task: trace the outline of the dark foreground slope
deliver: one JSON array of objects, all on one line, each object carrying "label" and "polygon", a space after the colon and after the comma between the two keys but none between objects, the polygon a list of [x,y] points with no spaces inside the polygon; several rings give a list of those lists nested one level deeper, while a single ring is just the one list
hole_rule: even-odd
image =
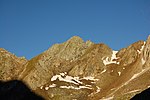
[{"label": "dark foreground slope", "polygon": [[37,95],[33,92],[22,82],[17,80],[13,80],[13,81],[4,82],[0,81],[0,100],[44,100],[43,98]]},{"label": "dark foreground slope", "polygon": [[147,89],[140,93],[135,95],[131,100],[150,100],[150,88]]}]

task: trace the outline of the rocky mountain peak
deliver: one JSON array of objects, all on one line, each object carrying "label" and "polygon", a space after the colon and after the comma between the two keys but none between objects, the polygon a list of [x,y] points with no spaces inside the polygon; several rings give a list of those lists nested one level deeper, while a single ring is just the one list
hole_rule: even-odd
[{"label": "rocky mountain peak", "polygon": [[81,56],[87,47],[88,48],[90,45],[95,44],[90,41],[84,42],[81,38],[77,36],[74,36],[65,42],[61,44],[56,44],[54,45],[46,51],[46,53],[53,57],[53,56],[64,59],[68,60],[75,59],[79,56]]},{"label": "rocky mountain peak", "polygon": [[[128,100],[138,93],[142,91],[150,86],[150,52],[150,35],[146,41],[138,41],[132,44],[127,47],[123,48],[118,51],[115,51],[105,44],[101,43],[97,44],[94,43],[89,40],[84,42],[79,36],[74,36],[63,43],[54,45],[44,52],[28,61],[23,58],[19,58],[3,49],[0,49],[0,80],[10,80],[17,77],[27,83],[31,89],[40,94],[48,100],[92,100],[120,100],[120,99],[124,100]],[[17,74],[9,74],[11,73],[15,73]]]},{"label": "rocky mountain peak", "polygon": [[84,42],[82,38],[78,36],[74,36],[72,37],[68,40],[66,41],[68,42],[75,43],[79,43],[77,42],[81,43]]}]

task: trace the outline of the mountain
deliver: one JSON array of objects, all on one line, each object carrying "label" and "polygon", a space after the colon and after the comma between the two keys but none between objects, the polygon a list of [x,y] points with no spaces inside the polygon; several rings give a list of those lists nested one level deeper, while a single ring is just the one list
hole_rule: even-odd
[{"label": "mountain", "polygon": [[3,49],[0,49],[0,79],[4,81],[15,79],[21,80],[25,83],[36,93],[42,96],[47,100],[129,100],[137,94],[150,87],[150,35],[146,41],[138,41],[132,44],[127,47],[123,48],[116,52],[106,45],[102,43],[96,44],[90,41],[83,41],[79,36],[74,36],[67,41],[61,44],[56,44],[51,47],[47,50],[40,54],[30,60],[27,60],[23,57],[19,58],[14,55]]}]

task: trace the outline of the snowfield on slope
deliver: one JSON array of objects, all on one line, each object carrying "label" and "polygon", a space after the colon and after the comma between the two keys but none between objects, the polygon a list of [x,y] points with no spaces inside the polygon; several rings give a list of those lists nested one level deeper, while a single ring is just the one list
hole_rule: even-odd
[{"label": "snowfield on slope", "polygon": [[106,59],[102,58],[104,65],[112,64],[113,63],[118,64],[120,63],[116,61],[112,61],[116,59],[117,59],[116,55],[118,51],[113,51],[111,58],[108,57],[104,58]]}]

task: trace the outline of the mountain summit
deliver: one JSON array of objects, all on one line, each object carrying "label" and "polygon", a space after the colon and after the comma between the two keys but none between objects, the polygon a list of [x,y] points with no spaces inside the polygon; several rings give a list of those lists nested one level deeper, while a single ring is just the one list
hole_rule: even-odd
[{"label": "mountain summit", "polygon": [[83,41],[79,36],[74,36],[67,41],[61,44],[55,44],[47,50],[28,61],[24,58],[19,58],[5,50],[0,47],[0,80],[4,81],[16,79],[21,80],[27,84],[33,91],[42,96],[47,100],[128,100],[137,94],[150,87],[150,35],[146,41],[139,41],[132,44],[127,47],[123,48],[116,52],[106,45],[102,43],[96,44],[90,41]]}]

